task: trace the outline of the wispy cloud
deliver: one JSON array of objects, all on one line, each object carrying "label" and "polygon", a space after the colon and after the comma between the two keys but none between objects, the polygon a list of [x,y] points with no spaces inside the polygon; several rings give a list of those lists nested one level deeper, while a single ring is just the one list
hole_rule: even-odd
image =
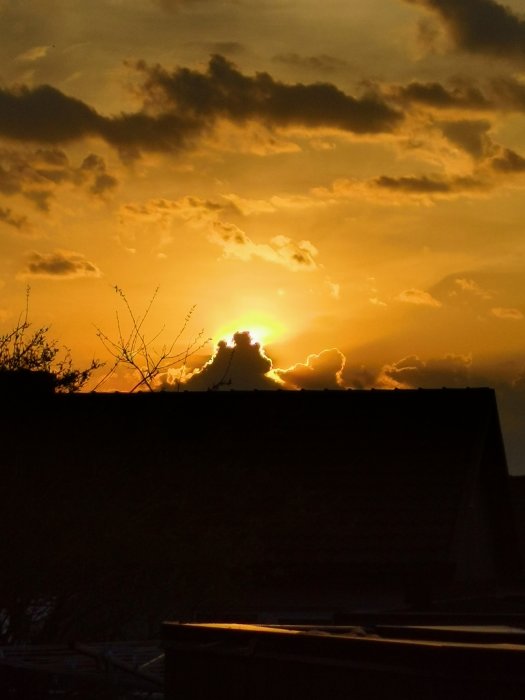
[{"label": "wispy cloud", "polygon": [[396,300],[401,302],[418,306],[425,306],[437,308],[442,306],[441,302],[436,299],[428,292],[415,288],[411,288],[403,291],[396,297]]},{"label": "wispy cloud", "polygon": [[524,319],[524,313],[518,309],[514,308],[500,307],[495,307],[491,309],[491,315],[499,319],[515,321],[520,321]]}]

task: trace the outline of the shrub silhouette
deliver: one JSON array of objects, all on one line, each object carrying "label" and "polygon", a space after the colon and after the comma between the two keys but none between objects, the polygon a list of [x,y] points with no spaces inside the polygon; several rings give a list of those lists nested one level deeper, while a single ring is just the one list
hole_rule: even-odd
[{"label": "shrub silhouette", "polygon": [[48,337],[50,326],[42,326],[35,328],[29,320],[29,298],[30,290],[28,287],[26,295],[26,304],[24,313],[20,315],[14,327],[6,333],[0,336],[0,387],[5,391],[28,391],[69,393],[79,391],[89,380],[94,370],[103,365],[97,360],[93,360],[87,368],[81,369],[74,368],[69,348],[61,349],[57,341]]}]

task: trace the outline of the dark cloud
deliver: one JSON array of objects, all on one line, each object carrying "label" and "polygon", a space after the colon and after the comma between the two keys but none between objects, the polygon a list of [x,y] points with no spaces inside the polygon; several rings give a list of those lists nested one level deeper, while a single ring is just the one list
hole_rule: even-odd
[{"label": "dark cloud", "polygon": [[488,136],[488,132],[491,127],[491,123],[485,120],[459,120],[455,121],[440,122],[438,125],[444,136],[451,142],[468,153],[474,158],[479,159],[484,157],[494,148],[491,140]]},{"label": "dark cloud", "polygon": [[[253,342],[248,331],[236,333],[233,337],[233,345],[229,345],[224,341],[220,342],[212,359],[199,370],[197,370],[181,385],[184,389],[201,391],[212,390],[252,390],[259,389],[263,390],[280,388],[278,383],[266,375],[272,368],[272,362],[265,354],[258,343]],[[163,388],[170,389],[169,385],[164,384]]]},{"label": "dark cloud", "polygon": [[315,70],[326,73],[331,73],[337,70],[348,67],[348,62],[329,55],[323,54],[311,56],[303,56],[292,52],[287,53],[281,53],[274,56],[273,61],[296,68],[303,69]]},{"label": "dark cloud", "polygon": [[194,144],[195,139],[213,127],[218,119],[224,118],[240,124],[252,119],[270,126],[288,127],[336,128],[357,133],[377,133],[393,131],[402,119],[402,114],[391,107],[379,96],[371,94],[357,98],[346,94],[330,83],[302,84],[287,84],[274,80],[268,73],[258,73],[253,77],[244,75],[221,55],[211,57],[206,73],[180,67],[171,73],[159,66],[149,67],[141,61],[135,65],[146,77],[142,90],[145,101],[144,108],[137,112],[105,117],[80,100],[66,95],[49,85],[0,89],[0,136],[14,140],[52,145],[67,143],[91,136],[98,136],[117,149],[125,160],[137,158],[142,150],[165,152],[180,150]]},{"label": "dark cloud", "polygon": [[89,188],[91,193],[97,195],[102,195],[109,191],[115,189],[118,184],[118,180],[113,176],[107,173],[104,159],[95,154],[91,154],[84,159],[80,168],[82,172],[86,173],[92,177],[91,184]]},{"label": "dark cloud", "polygon": [[474,53],[480,53],[499,57],[520,58],[525,58],[525,21],[510,9],[494,0],[404,0],[407,2],[425,7],[437,13],[444,23],[456,44],[460,49]]},{"label": "dark cloud", "polygon": [[19,230],[25,229],[28,225],[28,218],[22,215],[18,215],[14,214],[10,208],[6,208],[0,207],[0,221],[6,224]]},{"label": "dark cloud", "polygon": [[257,73],[253,76],[246,76],[222,56],[216,55],[210,59],[207,71],[203,73],[185,68],[180,68],[171,73],[159,66],[148,67],[143,63],[137,64],[147,77],[143,87],[147,104],[161,110],[174,109],[177,113],[191,119],[202,119],[210,123],[219,118],[224,118],[241,124],[249,120],[257,120],[269,126],[289,127],[298,126],[314,128],[327,127],[340,129],[357,133],[377,133],[393,131],[402,119],[402,115],[378,96],[371,94],[358,98],[345,94],[331,83],[301,84],[287,84],[275,80],[267,73]]},{"label": "dark cloud", "polygon": [[500,154],[491,159],[490,164],[493,169],[499,172],[507,174],[512,173],[521,173],[525,172],[525,158],[524,158],[510,149],[503,149]]},{"label": "dark cloud", "polygon": [[18,87],[11,90],[0,89],[0,134],[5,137],[17,140],[45,143],[63,143],[99,133],[101,124],[101,117],[91,108],[81,101],[65,95],[48,84],[31,89],[27,87]]},{"label": "dark cloud", "polygon": [[365,389],[378,388],[378,379],[380,368],[371,368],[364,364],[350,364],[347,359],[341,377],[345,387],[352,389]]},{"label": "dark cloud", "polygon": [[101,273],[97,266],[90,262],[81,254],[70,251],[63,251],[59,250],[51,253],[41,253],[34,251],[28,257],[26,267],[22,274],[25,277],[45,277],[59,279],[66,279],[82,277],[99,277]]},{"label": "dark cloud", "polygon": [[153,116],[141,112],[110,117],[104,117],[80,100],[65,95],[51,86],[45,85],[34,88],[20,87],[9,90],[0,88],[0,136],[14,140],[47,144],[62,144],[91,136],[99,136],[122,152],[123,156],[132,157],[142,148],[159,151],[181,149],[191,136],[202,131],[203,125],[188,117],[183,119],[174,114],[164,114]]},{"label": "dark cloud", "polygon": [[0,193],[10,196],[19,194],[32,202],[35,207],[43,212],[48,212],[57,188],[68,184],[74,187],[86,188],[93,195],[103,195],[117,186],[117,179],[108,173],[105,162],[101,157],[93,154],[87,157],[79,167],[72,165],[63,151],[55,147],[33,151],[0,150]]},{"label": "dark cloud", "polygon": [[[220,342],[213,357],[201,369],[197,370],[181,385],[184,389],[195,390],[252,390],[257,389],[268,390],[282,389],[293,390],[304,389],[309,390],[344,389],[342,377],[346,357],[337,349],[330,349],[308,356],[306,363],[298,363],[287,369],[272,369],[272,362],[258,343],[253,342],[248,331],[236,333],[233,337],[233,345],[229,345],[224,341]],[[178,387],[176,383],[170,386],[166,379],[162,388],[169,390]]]},{"label": "dark cloud", "polygon": [[405,192],[405,193],[424,194],[449,193],[451,189],[450,183],[444,180],[435,179],[425,176],[405,176],[396,178],[388,176],[381,176],[372,181],[375,186],[382,189]]},{"label": "dark cloud", "polygon": [[423,17],[419,19],[417,26],[417,39],[420,49],[426,54],[430,52],[434,52],[437,48],[441,33],[439,28],[433,19]]},{"label": "dark cloud", "polygon": [[113,190],[117,186],[118,182],[116,178],[106,173],[96,174],[95,180],[90,188],[91,193],[95,195],[102,195],[109,191]]},{"label": "dark cloud", "polygon": [[395,85],[382,89],[386,98],[401,104],[404,108],[414,105],[420,105],[435,110],[490,111],[508,111],[525,112],[525,82],[511,76],[499,76],[483,84],[482,89],[466,79],[456,77],[449,86],[438,82],[424,82],[413,81],[405,85]]},{"label": "dark cloud", "polygon": [[398,192],[410,195],[453,195],[453,194],[483,189],[484,186],[482,182],[471,176],[447,178],[440,178],[436,176],[426,176],[404,176],[395,178],[388,176],[381,176],[371,181],[372,185],[377,188],[394,192]]},{"label": "dark cloud", "polygon": [[100,118],[100,127],[98,134],[119,151],[123,160],[132,160],[138,158],[142,150],[158,152],[166,152],[179,151],[194,144],[195,138],[203,133],[210,126],[197,116],[180,116],[174,113],[151,115],[144,112],[131,113],[112,118]]},{"label": "dark cloud", "polygon": [[391,381],[393,386],[399,386],[405,388],[430,388],[453,387],[464,387],[469,385],[471,358],[451,354],[441,358],[430,359],[425,361],[414,355],[406,357],[396,363],[384,366],[382,371],[383,379]]},{"label": "dark cloud", "polygon": [[53,196],[52,192],[48,190],[42,189],[37,189],[33,190],[28,190],[24,192],[24,197],[33,203],[36,208],[42,212],[46,213],[50,211],[50,201]]},{"label": "dark cloud", "polygon": [[328,389],[340,389],[344,388],[342,377],[346,357],[336,348],[325,350],[318,354],[313,354],[308,356],[306,363],[299,363],[285,370],[276,368],[275,373],[285,384],[285,388],[317,390]]},{"label": "dark cloud", "polygon": [[0,165],[0,193],[7,195],[11,195],[18,194],[21,190],[20,179],[15,172]]},{"label": "dark cloud", "polygon": [[491,88],[502,107],[505,108],[518,111],[525,111],[525,83],[512,77],[501,76],[491,82]]},{"label": "dark cloud", "polygon": [[446,87],[437,82],[422,83],[414,81],[404,86],[397,86],[392,89],[392,93],[396,98],[408,103],[414,103],[438,109],[463,109],[484,110],[492,107],[491,101],[476,87],[465,85]]}]

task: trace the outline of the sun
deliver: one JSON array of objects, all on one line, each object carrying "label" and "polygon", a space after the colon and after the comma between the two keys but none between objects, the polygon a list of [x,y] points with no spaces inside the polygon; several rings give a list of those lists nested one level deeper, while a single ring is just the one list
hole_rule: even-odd
[{"label": "sun", "polygon": [[263,314],[248,313],[239,317],[218,329],[214,334],[212,339],[215,346],[220,341],[224,341],[229,345],[233,345],[233,337],[236,332],[249,332],[253,342],[258,343],[261,347],[275,341],[283,334],[285,329],[282,324],[275,319]]}]

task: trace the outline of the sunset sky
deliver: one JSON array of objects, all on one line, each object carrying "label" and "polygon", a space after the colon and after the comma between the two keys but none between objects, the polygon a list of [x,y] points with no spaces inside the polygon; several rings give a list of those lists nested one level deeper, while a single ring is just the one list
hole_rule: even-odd
[{"label": "sunset sky", "polygon": [[[113,286],[122,287],[133,309],[143,309],[158,286],[147,329],[152,336],[165,325],[159,344],[175,337],[189,309],[195,305],[183,342],[201,331],[214,340],[199,351],[185,378],[189,388],[205,389],[228,375],[232,388],[432,387],[489,385],[497,387],[512,470],[525,472],[519,439],[525,416],[525,2],[484,0],[220,0],[0,0],[1,61],[0,106],[0,328],[7,330],[23,308],[27,284],[31,286],[31,317],[35,324],[51,324],[51,335],[70,348],[78,366],[94,357],[108,360],[95,328],[115,337],[115,309],[124,310]],[[227,347],[222,344],[213,363],[200,370],[222,336],[239,345],[229,367]],[[105,388],[125,390],[133,378],[121,372]],[[250,331],[265,347],[266,355],[243,334],[232,340],[235,331]]]}]

